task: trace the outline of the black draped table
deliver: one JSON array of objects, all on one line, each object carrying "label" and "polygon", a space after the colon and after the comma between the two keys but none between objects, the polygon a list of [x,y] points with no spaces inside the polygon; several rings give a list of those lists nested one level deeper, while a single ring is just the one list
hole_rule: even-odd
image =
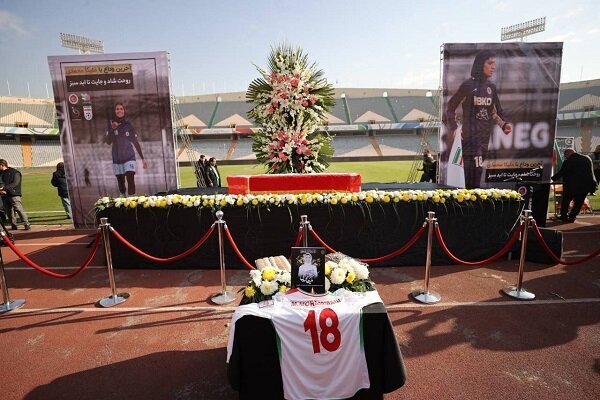
[{"label": "black draped table", "polygon": [[[243,316],[236,323],[232,354],[228,366],[228,376],[231,387],[239,392],[239,399],[258,400],[283,399],[283,386],[278,355],[275,330],[270,320],[254,316]],[[363,308],[363,338],[370,383],[370,388],[360,390],[352,399],[382,399],[384,393],[389,393],[403,386],[406,380],[406,370],[387,311],[382,303],[374,303]]]},{"label": "black draped table", "polygon": [[[298,205],[266,208],[224,207],[223,212],[228,228],[242,255],[251,263],[256,259],[268,256],[288,255],[297,238],[301,215],[307,215],[313,229],[333,249],[356,258],[377,258],[397,250],[410,240],[423,224],[429,211],[434,211],[447,247],[458,257],[465,260],[481,260],[494,254],[505,245],[518,223],[523,202],[513,201],[466,201],[447,204],[427,202],[376,203],[359,205],[341,204],[333,205],[323,204],[306,206]],[[151,255],[164,258],[179,254],[193,246],[204,234],[215,220],[214,209],[186,207],[128,209],[111,207],[97,213],[97,218],[107,217],[109,222],[121,235],[138,248]],[[190,255],[178,261],[162,264],[147,260],[126,247],[112,236],[111,245],[114,268],[174,267],[179,268],[219,268],[218,238],[216,231],[202,247]],[[424,235],[403,254],[373,266],[425,265],[426,235]],[[245,268],[228,243],[225,243],[226,268]],[[453,264],[436,242],[431,256],[434,265]],[[311,236],[308,245],[318,245]]]}]

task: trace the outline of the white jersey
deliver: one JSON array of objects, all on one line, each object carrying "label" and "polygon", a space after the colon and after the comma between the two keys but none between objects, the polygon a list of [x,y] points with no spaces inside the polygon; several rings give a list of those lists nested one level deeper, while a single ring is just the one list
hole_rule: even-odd
[{"label": "white jersey", "polygon": [[[277,294],[271,304],[240,306],[234,315],[230,337],[230,344],[232,345],[235,321],[245,315],[255,315],[271,319],[277,332],[284,393],[285,399],[326,399],[351,397],[359,390],[370,386],[362,335],[362,307],[382,301],[377,292],[354,293],[341,289],[334,294],[314,295],[293,289],[284,294]],[[228,358],[232,347],[228,346]]]}]

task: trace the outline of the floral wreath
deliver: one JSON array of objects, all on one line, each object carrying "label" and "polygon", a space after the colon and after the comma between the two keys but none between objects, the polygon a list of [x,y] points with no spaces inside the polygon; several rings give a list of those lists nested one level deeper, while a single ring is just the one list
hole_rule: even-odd
[{"label": "floral wreath", "polygon": [[308,58],[301,49],[280,45],[272,50],[268,60],[269,71],[256,67],[261,76],[250,83],[246,96],[247,102],[254,103],[254,107],[247,114],[263,127],[253,135],[253,150],[259,162],[266,166],[268,173],[302,173],[323,172],[329,165],[329,160],[333,154],[332,137],[327,130],[322,128],[325,124],[325,113],[330,111],[334,104],[334,89],[323,76],[323,71],[318,69],[316,63],[309,64]]}]

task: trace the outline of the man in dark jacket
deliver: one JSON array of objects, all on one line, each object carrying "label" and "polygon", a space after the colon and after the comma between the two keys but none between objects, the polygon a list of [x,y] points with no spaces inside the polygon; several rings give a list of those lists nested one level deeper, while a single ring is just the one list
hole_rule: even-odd
[{"label": "man in dark jacket", "polygon": [[71,207],[69,198],[68,193],[68,189],[66,175],[64,166],[64,162],[59,162],[56,167],[56,171],[52,174],[51,184],[58,189],[58,195],[61,199],[63,207],[69,219],[73,218],[71,217]]},{"label": "man in dark jacket", "polygon": [[[563,183],[563,190],[561,204],[561,215],[560,217],[563,222],[574,222],[576,217],[579,213],[588,193],[593,193],[596,189],[597,183],[594,176],[592,163],[591,159],[587,156],[576,152],[572,149],[566,149],[564,152],[565,159],[559,172],[550,178],[554,181],[562,177]],[[573,199],[574,205],[569,213],[569,206]]]},{"label": "man in dark jacket", "polygon": [[211,157],[208,164],[206,168],[206,174],[208,179],[207,183],[209,187],[221,187],[221,178],[217,166],[215,157]]},{"label": "man in dark jacket", "polygon": [[0,172],[3,185],[0,189],[0,194],[2,198],[5,210],[11,224],[11,228],[14,230],[18,229],[16,222],[15,214],[13,210],[19,215],[24,225],[24,230],[30,230],[31,228],[26,214],[23,208],[21,198],[21,173],[17,170],[8,166],[8,162],[4,159],[0,159]]}]

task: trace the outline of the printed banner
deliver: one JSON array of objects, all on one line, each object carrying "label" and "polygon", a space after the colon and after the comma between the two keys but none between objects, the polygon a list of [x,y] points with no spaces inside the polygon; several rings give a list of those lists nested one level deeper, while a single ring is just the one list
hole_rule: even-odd
[{"label": "printed banner", "polygon": [[559,171],[562,166],[564,159],[564,151],[569,148],[574,149],[575,147],[575,141],[574,137],[555,137],[555,144],[553,161],[554,171]]},{"label": "printed banner", "polygon": [[171,111],[168,56],[166,52],[107,54],[48,57],[58,117],[62,148],[67,178],[75,228],[89,228],[95,225],[94,203],[102,196],[111,196],[151,195],[177,188],[175,153]]},{"label": "printed banner", "polygon": [[[562,43],[520,43],[482,43],[444,44],[442,115],[442,125],[440,135],[440,183],[449,185],[458,186],[460,170],[454,167],[457,149],[461,152],[465,188],[514,187],[514,182],[524,181],[545,182],[550,181],[556,125],[562,51]],[[456,135],[460,135],[461,147],[456,146]]]}]

